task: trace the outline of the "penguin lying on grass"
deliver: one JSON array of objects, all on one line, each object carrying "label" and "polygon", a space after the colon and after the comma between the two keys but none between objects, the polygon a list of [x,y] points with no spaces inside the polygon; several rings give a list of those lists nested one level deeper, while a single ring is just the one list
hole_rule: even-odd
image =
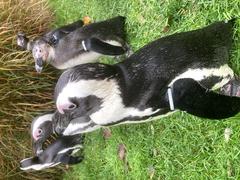
[{"label": "penguin lying on grass", "polygon": [[127,44],[125,42],[125,29],[124,31],[125,18],[121,16],[117,16],[117,17],[103,21],[83,26],[82,21],[78,21],[74,23],[50,32],[43,36],[33,41],[29,41],[24,34],[18,34],[18,45],[28,50],[32,50],[33,56],[35,60],[35,67],[37,72],[41,72],[43,67],[43,63],[45,62],[49,63],[53,66],[58,69],[66,69],[75,66],[79,64],[96,62],[100,56],[104,55],[115,56],[122,55],[128,52],[129,49]]},{"label": "penguin lying on grass", "polygon": [[[159,39],[150,43],[139,50],[124,61],[114,65],[107,65],[98,63],[94,64],[85,64],[77,66],[66,71],[62,74],[57,83],[55,89],[55,101],[59,113],[69,115],[70,113],[69,124],[65,127],[57,127],[67,123],[62,123],[53,118],[53,125],[55,129],[65,129],[62,133],[65,135],[71,135],[86,132],[104,126],[125,123],[134,123],[148,121],[150,117],[162,117],[168,115],[176,110],[182,110],[199,117],[214,119],[221,119],[233,116],[239,112],[240,108],[240,98],[222,95],[209,90],[212,89],[217,89],[228,83],[234,76],[233,70],[228,65],[229,55],[232,43],[234,19],[227,22],[216,22],[204,28],[192,31],[175,34],[165,37]],[[77,117],[81,117],[81,119],[76,120]]]},{"label": "penguin lying on grass", "polygon": [[36,170],[40,170],[51,167],[55,166],[61,163],[66,164],[75,164],[79,163],[83,160],[83,156],[71,156],[75,153],[82,149],[83,141],[84,137],[82,135],[66,136],[60,136],[51,144],[44,150],[42,148],[43,143],[53,134],[52,122],[52,118],[55,113],[46,114],[38,117],[32,122],[32,132],[31,130],[33,140],[35,156],[30,158],[25,159],[20,162],[20,168],[23,170],[29,170],[31,169]]}]

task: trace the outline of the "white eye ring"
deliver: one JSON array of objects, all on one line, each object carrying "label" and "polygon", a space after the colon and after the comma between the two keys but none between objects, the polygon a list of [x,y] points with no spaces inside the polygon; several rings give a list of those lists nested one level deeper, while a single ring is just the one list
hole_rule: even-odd
[{"label": "white eye ring", "polygon": [[77,106],[75,104],[71,104],[68,108],[68,110],[72,110],[76,108]]}]

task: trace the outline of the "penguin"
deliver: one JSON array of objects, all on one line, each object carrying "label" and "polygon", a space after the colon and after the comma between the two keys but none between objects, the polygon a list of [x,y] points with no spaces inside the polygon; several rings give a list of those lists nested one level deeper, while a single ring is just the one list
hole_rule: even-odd
[{"label": "penguin", "polygon": [[[68,124],[70,119],[70,116],[65,114],[64,116],[57,111],[53,112],[49,112],[38,116],[34,118],[31,124],[31,135],[33,146],[33,150],[34,154],[39,155],[43,150],[43,145],[48,138],[53,135],[59,136],[59,134],[60,136],[65,129],[65,128]],[[78,119],[75,121],[79,121],[79,117]],[[54,126],[57,124],[58,124],[58,126]],[[72,120],[73,122],[76,120]]]},{"label": "penguin", "polygon": [[25,50],[32,51],[35,41],[42,39],[42,40],[51,45],[54,46],[58,43],[59,40],[71,32],[76,30],[78,28],[82,27],[84,24],[83,20],[79,20],[77,21],[72,23],[61,27],[51,31],[38,38],[35,40],[30,41],[29,38],[26,37],[25,33],[21,32],[17,34],[17,45],[21,47],[21,48]]},{"label": "penguin", "polygon": [[[130,52],[128,44],[125,42],[126,38],[124,27],[125,23],[125,17],[121,16],[118,16],[104,21],[89,24],[84,26],[80,23],[68,29],[67,27],[72,25],[67,25],[65,28],[51,32],[46,34],[46,36],[51,38],[41,37],[32,42],[28,43],[28,39],[24,36],[19,35],[18,40],[19,45],[26,49],[32,50],[32,53],[35,60],[35,67],[36,71],[40,73],[42,71],[44,62],[46,62],[58,69],[67,69],[75,66],[79,64],[96,62],[102,55],[117,56],[125,54]],[[67,33],[65,33],[65,29],[67,29]]]},{"label": "penguin", "polygon": [[52,119],[54,115],[54,113],[50,112],[52,113],[48,113],[35,117],[31,124],[31,135],[33,144],[33,148],[34,154],[39,155],[43,150],[43,145],[46,140],[53,134],[54,134],[54,131],[52,123]]},{"label": "penguin", "polygon": [[[66,128],[63,132],[64,135],[71,135],[85,132],[89,128],[93,130],[103,126],[116,125],[124,123],[132,123],[145,122],[157,118],[161,118],[179,110],[185,111],[193,115],[204,118],[215,119],[221,119],[233,116],[239,112],[240,105],[240,101],[239,97],[226,96],[209,90],[218,90],[234,78],[234,71],[228,66],[229,56],[233,39],[233,33],[234,19],[227,22],[223,21],[217,22],[200,29],[175,34],[158,39],[144,46],[122,62],[112,65],[98,63],[92,64],[82,64],[67,70],[61,74],[55,87],[54,96],[57,109],[62,114],[70,114],[70,119]],[[86,122],[81,121],[88,119],[89,127],[85,126]],[[85,117],[76,121],[76,117]],[[75,119],[72,123],[71,119]]]},{"label": "penguin", "polygon": [[52,167],[57,165],[61,163],[66,164],[75,164],[79,163],[83,160],[83,156],[71,156],[75,153],[80,150],[83,146],[82,147],[83,141],[83,136],[80,134],[73,136],[61,136],[59,137],[43,151],[39,154],[36,156],[29,158],[23,159],[20,163],[20,169],[25,171],[28,170],[41,170],[43,169]]}]

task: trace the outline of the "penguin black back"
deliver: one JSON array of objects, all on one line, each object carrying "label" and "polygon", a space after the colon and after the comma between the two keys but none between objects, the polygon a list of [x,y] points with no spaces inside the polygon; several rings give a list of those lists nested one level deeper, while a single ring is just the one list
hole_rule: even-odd
[{"label": "penguin black back", "polygon": [[[146,87],[155,88],[158,93],[163,87],[167,87],[175,78],[190,69],[215,68],[217,69],[223,65],[228,63],[229,59],[229,51],[230,51],[233,39],[233,30],[234,20],[231,20],[227,22],[222,21],[214,23],[204,28],[191,31],[179,33],[158,39],[148,44],[137,51],[131,56],[124,61],[115,65],[122,69],[118,72],[121,74],[120,77],[125,77],[120,79],[124,103],[129,106],[131,102],[137,101],[136,104],[144,97],[146,96],[147,91]],[[152,99],[158,99],[159,93]],[[211,88],[213,86],[206,86],[207,88]],[[144,86],[141,84],[144,80]],[[135,95],[139,95],[137,99]]]}]

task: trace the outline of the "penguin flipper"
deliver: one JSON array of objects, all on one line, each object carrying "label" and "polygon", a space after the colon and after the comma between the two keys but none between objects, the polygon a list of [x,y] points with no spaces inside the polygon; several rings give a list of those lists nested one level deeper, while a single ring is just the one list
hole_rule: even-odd
[{"label": "penguin flipper", "polygon": [[234,116],[240,111],[240,98],[222,95],[214,92],[201,86],[198,82],[189,78],[184,79],[180,79],[174,82],[172,89],[172,94],[175,107],[180,110],[185,111],[188,113],[199,117],[213,119],[222,119]]},{"label": "penguin flipper", "polygon": [[121,55],[125,53],[126,51],[123,47],[119,46],[115,46],[108,43],[104,42],[97,38],[87,38],[89,39],[85,39],[84,42],[87,50],[93,51],[104,55],[108,55],[112,56]]}]

